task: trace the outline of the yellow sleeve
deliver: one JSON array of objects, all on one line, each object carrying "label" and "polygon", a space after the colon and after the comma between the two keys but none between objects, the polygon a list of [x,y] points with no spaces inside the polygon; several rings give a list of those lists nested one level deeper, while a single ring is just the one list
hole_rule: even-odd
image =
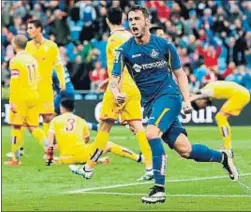
[{"label": "yellow sleeve", "polygon": [[11,60],[10,62],[9,69],[11,73],[10,86],[10,95],[9,102],[12,103],[16,101],[18,98],[19,100],[19,95],[18,91],[20,86],[19,80],[20,74],[20,68],[16,62],[17,61]]},{"label": "yellow sleeve", "polygon": [[83,120],[83,137],[89,137],[90,136],[90,132],[87,124],[85,120]]},{"label": "yellow sleeve", "polygon": [[64,71],[64,67],[60,58],[59,50],[57,45],[54,43],[53,47],[53,51],[52,55],[54,58],[54,67],[57,73],[58,79],[59,79],[60,87],[61,89],[65,89],[65,80]]}]

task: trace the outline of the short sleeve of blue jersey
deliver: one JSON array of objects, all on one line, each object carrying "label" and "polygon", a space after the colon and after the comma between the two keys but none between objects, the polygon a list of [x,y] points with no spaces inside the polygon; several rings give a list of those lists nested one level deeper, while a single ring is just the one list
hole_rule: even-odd
[{"label": "short sleeve of blue jersey", "polygon": [[124,58],[123,53],[124,55],[124,51],[123,47],[119,47],[119,48],[115,50],[115,54],[116,54],[115,56],[113,68],[112,73],[113,76],[120,76],[122,73],[122,71],[124,67]]},{"label": "short sleeve of blue jersey", "polygon": [[168,57],[168,62],[173,72],[174,71],[178,69],[181,68],[181,64],[179,56],[176,48],[171,42],[167,41],[166,45]]}]

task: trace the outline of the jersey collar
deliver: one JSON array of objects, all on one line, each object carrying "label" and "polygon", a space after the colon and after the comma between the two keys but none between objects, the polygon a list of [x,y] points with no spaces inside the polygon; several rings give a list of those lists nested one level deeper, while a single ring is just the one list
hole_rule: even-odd
[{"label": "jersey collar", "polygon": [[114,29],[114,30],[110,32],[110,36],[111,35],[116,32],[119,31],[125,31],[125,28],[123,27],[119,27],[121,28]]},{"label": "jersey collar", "polygon": [[33,41],[36,47],[37,46],[41,46],[46,40],[47,39],[43,37],[42,41],[40,42],[42,43],[36,43],[34,39]]},{"label": "jersey collar", "polygon": [[23,50],[19,52],[16,54],[16,56],[21,54],[26,52],[24,51],[26,50]]}]

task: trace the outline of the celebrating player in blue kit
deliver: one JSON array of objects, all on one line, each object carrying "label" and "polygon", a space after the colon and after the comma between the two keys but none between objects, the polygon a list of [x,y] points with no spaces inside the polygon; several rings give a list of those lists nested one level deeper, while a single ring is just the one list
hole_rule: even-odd
[{"label": "celebrating player in blue kit", "polygon": [[60,114],[60,103],[62,98],[67,97],[75,99],[74,98],[75,92],[74,87],[71,81],[70,76],[66,67],[64,67],[64,69],[65,83],[66,87],[64,91],[60,91],[59,82],[58,77],[56,72],[54,71],[52,75],[53,85],[53,89],[56,94],[54,97],[54,105],[56,114]]},{"label": "celebrating player in blue kit", "polygon": [[[150,22],[148,10],[144,7],[136,5],[129,10],[128,17],[129,23],[133,36],[118,49],[114,64],[110,86],[117,104],[122,104],[126,99],[126,95],[120,91],[120,80],[123,79],[123,67],[126,66],[130,74],[136,83],[142,95],[142,105],[146,114],[149,118],[146,130],[147,137],[152,151],[154,176],[154,186],[147,196],[141,198],[142,202],[149,203],[166,202],[165,190],[166,154],[161,141],[162,140],[183,157],[188,159],[192,159],[198,162],[216,162],[221,163],[228,172],[231,179],[238,180],[238,173],[236,168],[233,163],[232,159],[227,152],[223,152],[213,150],[204,145],[198,144],[191,145],[187,137],[186,131],[182,126],[178,118],[182,108],[182,100],[184,101],[183,108],[186,113],[191,112],[192,108],[189,99],[189,93],[187,77],[181,66],[180,60],[176,49],[172,43],[161,37],[150,34],[149,29]],[[177,85],[172,77],[173,72],[177,79]]]}]

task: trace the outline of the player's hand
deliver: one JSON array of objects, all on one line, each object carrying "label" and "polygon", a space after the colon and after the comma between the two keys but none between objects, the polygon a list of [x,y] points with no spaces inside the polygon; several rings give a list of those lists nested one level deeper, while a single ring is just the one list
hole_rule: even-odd
[{"label": "player's hand", "polygon": [[46,151],[46,165],[49,166],[52,164],[53,160],[54,150],[53,146],[49,146]]},{"label": "player's hand", "polygon": [[60,86],[60,91],[63,92],[65,91],[65,86],[60,85],[62,86]]},{"label": "player's hand", "polygon": [[99,91],[101,92],[105,92],[107,89],[109,83],[109,79],[105,79],[107,80],[102,81],[99,87]]},{"label": "player's hand", "polygon": [[13,113],[16,113],[17,112],[16,107],[14,103],[11,103],[10,106],[10,108]]},{"label": "player's hand", "polygon": [[183,103],[183,110],[185,114],[187,114],[191,113],[193,109],[190,101],[187,101]]},{"label": "player's hand", "polygon": [[120,105],[124,103],[126,98],[126,95],[123,93],[118,93],[116,94],[115,95],[115,100],[118,105]]}]

